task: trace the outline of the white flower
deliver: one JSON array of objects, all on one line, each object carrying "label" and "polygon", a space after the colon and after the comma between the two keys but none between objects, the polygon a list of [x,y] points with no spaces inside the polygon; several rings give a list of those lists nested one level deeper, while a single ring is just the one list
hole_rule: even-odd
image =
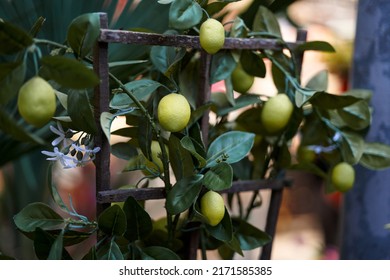
[{"label": "white flower", "polygon": [[51,145],[53,146],[57,146],[58,145],[62,142],[64,142],[64,146],[69,146],[71,142],[71,140],[67,138],[64,131],[62,126],[60,122],[57,122],[57,128],[51,125],[50,128],[50,129],[54,134],[58,135],[58,137],[52,141]]},{"label": "white flower", "polygon": [[47,151],[42,151],[42,154],[49,156],[49,158],[47,158],[47,160],[52,161],[60,161],[60,162],[64,167],[65,168],[72,168],[77,166],[75,165],[72,157],[68,156],[61,152],[59,150],[57,147],[55,147],[53,152]]}]

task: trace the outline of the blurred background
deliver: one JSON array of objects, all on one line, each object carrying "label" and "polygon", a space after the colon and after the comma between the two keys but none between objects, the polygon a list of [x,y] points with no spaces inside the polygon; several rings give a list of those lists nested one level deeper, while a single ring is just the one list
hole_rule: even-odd
[{"label": "blurred background", "polygon": [[[338,194],[326,195],[323,190],[323,182],[315,176],[298,172],[290,172],[286,175],[294,180],[294,187],[285,191],[273,249],[272,259],[339,259],[340,225],[340,206],[343,198]],[[341,93],[348,89],[357,13],[357,0],[298,0],[296,1],[279,1],[285,3],[277,13],[285,41],[295,41],[297,28],[305,28],[308,32],[308,40],[318,40],[330,42],[336,48],[336,53],[327,55],[317,52],[305,52],[302,73],[302,83],[306,82],[316,73],[327,68],[329,72],[329,92]],[[111,27],[116,28],[143,27],[159,32],[163,32],[167,24],[167,19],[160,16],[159,10],[147,8],[157,2],[153,0],[134,1],[118,0],[82,1],[39,0],[35,1],[9,0],[0,0],[0,17],[28,30],[39,16],[46,17],[46,22],[40,36],[60,42],[65,40],[67,26],[74,17],[87,12],[103,11],[108,13]],[[15,155],[13,159],[2,163],[0,171],[0,252],[18,259],[34,259],[32,242],[17,232],[13,224],[12,217],[29,203],[37,201],[48,201],[49,197],[46,182],[47,163],[39,151],[32,147],[26,156]],[[94,169],[92,165],[81,168],[66,170],[57,169],[55,175],[58,186],[63,196],[71,195],[77,212],[91,218],[94,218]],[[123,185],[134,179],[120,173],[125,162],[113,156],[111,170],[113,188]],[[230,13],[226,20],[239,14],[250,7],[252,0],[243,0],[226,6]],[[263,79],[256,79],[254,87],[271,92],[275,90],[270,77]],[[164,213],[163,205],[155,202],[145,205],[156,219]],[[263,227],[267,204],[266,202],[251,222]],[[249,252],[245,258],[257,258],[258,252]],[[115,61],[125,57],[127,53],[116,54]],[[74,249],[74,256],[82,256],[84,252]],[[270,194],[266,190],[263,194],[265,203]],[[0,133],[0,142],[8,140]],[[119,121],[114,124],[119,127],[123,124]],[[121,139],[113,138],[112,143]]]}]

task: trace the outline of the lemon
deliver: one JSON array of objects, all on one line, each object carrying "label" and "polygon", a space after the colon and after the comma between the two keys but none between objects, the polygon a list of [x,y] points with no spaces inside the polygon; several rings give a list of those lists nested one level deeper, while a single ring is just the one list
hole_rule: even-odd
[{"label": "lemon", "polygon": [[[162,152],[159,144],[158,141],[152,141],[151,146],[151,155],[152,161],[145,159],[146,160],[145,164],[147,168],[148,169],[143,170],[143,173],[148,176],[151,175],[155,175],[163,172],[164,168],[163,163],[161,158],[161,154]],[[167,152],[168,150],[167,146],[166,145],[165,148]]]},{"label": "lemon", "polygon": [[158,105],[157,112],[158,119],[161,126],[164,129],[171,132],[177,132],[183,130],[187,125],[190,119],[191,113],[191,109],[189,104],[187,100],[183,95],[176,93],[172,93],[163,97],[160,101]]},{"label": "lemon", "polygon": [[345,192],[351,189],[353,186],[355,179],[355,171],[353,167],[349,164],[345,162],[341,162],[334,166],[331,172],[331,182],[335,189],[341,192]]},{"label": "lemon", "polygon": [[206,217],[208,221],[208,222],[211,226],[215,226],[219,224],[223,218],[225,213],[225,208],[224,201],[222,197],[219,193],[210,190],[203,195],[200,202],[201,211],[202,215]]},{"label": "lemon", "polygon": [[248,91],[252,86],[254,82],[254,76],[253,76],[249,74],[243,69],[241,64],[239,62],[236,67],[232,73],[231,77],[232,81],[233,90],[242,94],[244,94],[248,92]]},{"label": "lemon", "polygon": [[316,152],[312,149],[306,146],[299,146],[297,154],[297,158],[300,163],[311,163],[315,161],[316,157]]},{"label": "lemon", "polygon": [[293,112],[294,107],[292,103],[286,94],[278,94],[270,98],[264,105],[261,114],[261,120],[264,127],[269,133],[273,134],[279,132],[286,127],[288,123]]},{"label": "lemon", "polygon": [[209,54],[215,54],[223,47],[225,39],[225,31],[223,25],[217,20],[210,18],[203,22],[200,28],[199,37],[201,47]]},{"label": "lemon", "polygon": [[41,127],[50,121],[50,119],[54,116],[56,109],[56,96],[54,90],[50,84],[40,77],[35,76],[22,85],[19,91],[17,103],[18,109],[20,114],[26,122],[32,125],[37,127]]}]

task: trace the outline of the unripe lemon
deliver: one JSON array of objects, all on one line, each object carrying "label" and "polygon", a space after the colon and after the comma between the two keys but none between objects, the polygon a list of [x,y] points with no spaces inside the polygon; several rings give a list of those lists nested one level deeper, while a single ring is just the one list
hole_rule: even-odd
[{"label": "unripe lemon", "polygon": [[355,179],[355,171],[353,167],[349,164],[345,162],[341,162],[334,166],[331,172],[331,182],[335,189],[341,192],[345,192],[351,189],[353,186]]},{"label": "unripe lemon", "polygon": [[162,128],[168,131],[173,132],[177,132],[183,130],[187,125],[190,119],[191,113],[191,109],[189,104],[187,100],[183,95],[176,93],[172,93],[163,97],[160,101],[158,105],[157,112],[159,122]]},{"label": "unripe lemon", "polygon": [[210,18],[203,22],[200,28],[199,37],[201,47],[209,54],[214,54],[220,50],[223,47],[225,39],[225,31],[223,25],[217,20]]},{"label": "unripe lemon", "polygon": [[203,195],[200,202],[201,211],[202,215],[206,217],[208,219],[208,223],[212,226],[215,226],[219,224],[223,218],[225,213],[225,208],[224,201],[222,197],[219,193],[213,191],[209,191]]},{"label": "unripe lemon", "polygon": [[54,90],[50,84],[40,77],[35,76],[22,85],[20,89],[17,102],[18,108],[20,114],[26,122],[35,126],[40,127],[44,125],[49,122],[54,115],[56,110],[56,96]]},{"label": "unripe lemon", "polygon": [[286,94],[278,94],[270,98],[264,105],[261,114],[261,120],[264,127],[269,133],[273,134],[279,132],[286,127],[288,123],[293,112],[294,107],[292,103]]},{"label": "unripe lemon", "polygon": [[312,149],[311,149],[306,146],[299,146],[297,154],[298,161],[301,163],[312,163],[315,161],[316,157],[316,152]]},{"label": "unripe lemon", "polygon": [[231,78],[232,82],[233,90],[242,94],[244,94],[248,92],[248,91],[252,86],[254,82],[254,76],[251,75],[246,72],[245,71],[242,67],[240,63],[236,65],[236,67],[232,73]]},{"label": "unripe lemon", "polygon": [[[161,158],[161,154],[162,152],[159,144],[158,141],[152,141],[151,146],[151,155],[152,161],[146,159],[145,166],[146,164],[147,169],[143,170],[143,173],[148,176],[151,175],[155,175],[163,172],[164,168],[163,163]],[[165,148],[168,153],[168,149],[166,145]]]}]

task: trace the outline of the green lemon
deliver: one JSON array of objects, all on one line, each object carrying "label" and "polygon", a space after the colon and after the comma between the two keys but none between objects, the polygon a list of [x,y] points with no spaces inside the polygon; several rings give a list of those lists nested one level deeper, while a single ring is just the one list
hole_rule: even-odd
[{"label": "green lemon", "polygon": [[225,39],[225,31],[223,25],[217,20],[210,18],[203,22],[200,28],[199,35],[200,45],[207,53],[212,54],[216,53],[223,47]]},{"label": "green lemon", "polygon": [[191,109],[189,104],[187,100],[183,95],[176,93],[172,93],[163,97],[160,101],[158,105],[157,112],[159,122],[162,128],[168,131],[173,132],[177,132],[183,130],[187,125],[190,119],[191,113]]},{"label": "green lemon", "polygon": [[243,69],[241,64],[239,62],[236,67],[232,73],[231,78],[232,82],[233,90],[242,94],[244,94],[248,92],[248,91],[252,86],[254,82],[254,76],[253,76],[249,74]]},{"label": "green lemon", "polygon": [[275,96],[271,97],[264,105],[261,114],[261,120],[264,127],[266,131],[272,134],[277,133],[284,129],[287,125],[293,112],[294,107],[292,103],[286,94],[279,93]]},{"label": "green lemon", "polygon": [[316,158],[316,154],[314,150],[309,148],[306,146],[299,146],[297,153],[297,158],[300,163],[310,163],[314,162]]},{"label": "green lemon", "polygon": [[206,217],[208,221],[208,222],[211,226],[215,226],[219,224],[223,218],[225,213],[225,208],[224,201],[221,195],[218,193],[210,190],[202,196],[200,203],[201,211],[202,215]]},{"label": "green lemon", "polygon": [[353,167],[349,164],[345,162],[341,162],[336,165],[332,168],[331,175],[331,182],[335,189],[341,192],[345,192],[351,189],[353,186],[355,179],[355,171]]},{"label": "green lemon", "polygon": [[[145,164],[147,168],[148,169],[143,170],[143,173],[148,176],[162,173],[164,169],[163,163],[161,159],[161,154],[162,152],[159,144],[158,141],[152,141],[151,146],[151,155],[152,161],[145,159]],[[168,153],[168,148],[169,147],[165,146],[165,149]]]},{"label": "green lemon", "polygon": [[56,96],[54,90],[51,85],[39,76],[35,76],[22,85],[19,91],[17,103],[18,109],[20,114],[26,122],[32,125],[37,127],[41,127],[49,122],[54,115],[56,110]]}]

